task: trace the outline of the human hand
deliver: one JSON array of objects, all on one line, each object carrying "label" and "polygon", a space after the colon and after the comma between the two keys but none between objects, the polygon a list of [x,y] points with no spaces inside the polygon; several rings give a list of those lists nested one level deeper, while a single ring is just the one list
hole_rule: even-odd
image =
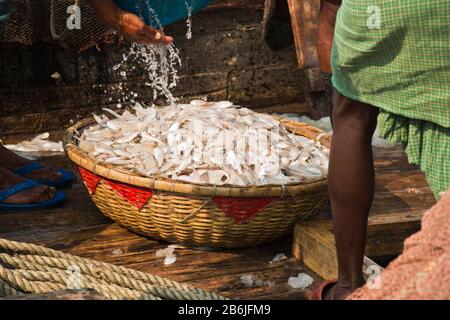
[{"label": "human hand", "polygon": [[101,20],[117,30],[125,37],[134,42],[156,44],[168,44],[172,43],[173,39],[172,37],[164,35],[162,31],[153,28],[145,24],[145,22],[136,15],[132,13],[121,10],[112,0],[87,0],[96,12],[98,16]]},{"label": "human hand", "polygon": [[131,41],[139,43],[158,44],[169,44],[173,42],[173,38],[165,35],[162,31],[155,29],[145,24],[145,22],[136,15],[132,13],[128,12],[122,11],[119,16],[116,28],[125,37]]}]

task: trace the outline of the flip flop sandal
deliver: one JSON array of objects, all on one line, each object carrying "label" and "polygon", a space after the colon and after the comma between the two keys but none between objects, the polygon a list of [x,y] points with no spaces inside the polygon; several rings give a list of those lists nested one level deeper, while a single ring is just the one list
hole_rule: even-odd
[{"label": "flip flop sandal", "polygon": [[320,282],[316,287],[312,289],[310,294],[307,296],[308,300],[323,300],[323,295],[326,290],[337,283],[337,279],[331,279],[333,280],[328,280]]},{"label": "flip flop sandal", "polygon": [[[74,179],[74,175],[70,172],[60,168],[57,172],[61,174],[60,178],[56,180],[40,179],[31,179],[39,184],[42,184],[58,188],[66,186],[70,184]],[[43,166],[36,162],[30,162],[30,163],[19,168],[14,171],[14,173],[23,177],[38,169],[43,168]]]},{"label": "flip flop sandal", "polygon": [[14,185],[13,187],[1,190],[0,193],[0,212],[9,211],[25,211],[37,209],[46,209],[55,207],[61,205],[66,199],[66,195],[62,192],[57,192],[53,198],[49,200],[43,202],[30,204],[4,204],[3,202],[11,196],[21,192],[27,190],[35,188],[41,184],[37,183],[36,181],[30,180],[25,180],[27,181]]}]

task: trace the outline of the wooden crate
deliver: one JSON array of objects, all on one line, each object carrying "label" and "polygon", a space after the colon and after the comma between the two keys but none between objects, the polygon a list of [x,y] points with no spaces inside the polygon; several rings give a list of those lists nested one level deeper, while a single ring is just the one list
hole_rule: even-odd
[{"label": "wooden crate", "polygon": [[[332,220],[320,220],[304,223],[298,223],[295,228],[294,236],[293,253],[294,258],[302,262],[309,268],[317,274],[325,279],[332,279],[337,277],[337,259]],[[397,255],[402,252],[404,240],[412,234],[416,232],[420,229],[420,223],[423,212],[413,212],[408,214],[402,213],[397,213],[376,215],[369,218],[367,242],[366,247],[366,256],[371,258],[376,257]],[[372,260],[366,257],[364,265],[364,270],[372,265],[376,265]]]}]

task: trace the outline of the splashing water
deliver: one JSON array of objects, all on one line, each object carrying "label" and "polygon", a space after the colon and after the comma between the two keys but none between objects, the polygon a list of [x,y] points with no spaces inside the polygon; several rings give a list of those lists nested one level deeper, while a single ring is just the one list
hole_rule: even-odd
[{"label": "splashing water", "polygon": [[[159,96],[163,96],[169,104],[174,104],[177,100],[172,94],[171,89],[175,88],[178,82],[178,67],[181,66],[181,60],[179,56],[179,51],[173,44],[167,45],[157,45],[139,44],[133,43],[128,53],[124,55],[123,60],[112,69],[117,70],[123,67],[124,63],[128,62],[142,69],[146,75],[146,80],[145,85],[153,90],[153,99],[157,99]],[[124,102],[129,102],[134,103],[135,98],[137,98],[137,93],[131,92],[130,94],[124,93]],[[125,71],[121,71],[120,74],[124,80],[128,79]],[[123,91],[123,82],[118,85]]]},{"label": "splashing water", "polygon": [[[182,64],[178,49],[172,44],[165,45],[159,44],[141,44],[133,43],[128,53],[123,55],[122,61],[113,67],[114,72],[122,68],[126,68],[129,63],[133,65],[132,69],[141,68],[146,73],[146,80],[145,85],[153,90],[153,99],[155,100],[160,96],[164,97],[168,104],[174,104],[178,101],[172,94],[171,89],[175,88],[178,82],[178,69]],[[154,9],[149,5],[148,1],[142,0],[135,5],[138,13],[143,20],[145,11],[149,15],[152,25],[156,25],[163,32],[163,27]],[[123,87],[123,83],[120,83],[118,88],[122,90],[122,98],[119,102],[134,104],[138,94],[130,91]],[[127,72],[123,70],[119,73],[123,80],[127,79]]]},{"label": "splashing water", "polygon": [[[145,5],[145,9],[147,10],[147,14],[149,15],[151,22],[152,25],[156,25],[159,29],[163,31],[164,29],[160,21],[156,12],[150,5],[149,1],[143,0],[141,0],[141,4],[143,1]],[[141,10],[137,12],[141,12],[140,16],[143,18],[143,14],[144,10],[142,8],[142,4],[141,6]]]},{"label": "splashing water", "polygon": [[187,28],[186,37],[188,40],[192,39],[192,18],[193,6],[192,6],[187,2],[189,1],[185,1],[186,9],[187,7],[188,16],[186,21],[187,25]]}]

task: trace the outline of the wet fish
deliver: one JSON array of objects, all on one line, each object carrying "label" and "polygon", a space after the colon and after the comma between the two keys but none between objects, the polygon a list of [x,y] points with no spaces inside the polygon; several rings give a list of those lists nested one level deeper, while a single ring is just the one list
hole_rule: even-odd
[{"label": "wet fish", "polygon": [[180,104],[163,107],[144,107],[138,103],[131,109],[120,114],[110,109],[104,109],[109,115],[95,115],[96,124],[84,131],[79,138],[79,148],[99,160],[114,165],[123,170],[127,170],[145,176],[159,176],[201,184],[248,186],[275,184],[286,184],[324,179],[327,173],[329,150],[314,141],[288,132],[280,122],[269,115],[256,113],[249,109],[240,107],[228,101],[208,102],[201,100],[195,100],[188,104]]}]

